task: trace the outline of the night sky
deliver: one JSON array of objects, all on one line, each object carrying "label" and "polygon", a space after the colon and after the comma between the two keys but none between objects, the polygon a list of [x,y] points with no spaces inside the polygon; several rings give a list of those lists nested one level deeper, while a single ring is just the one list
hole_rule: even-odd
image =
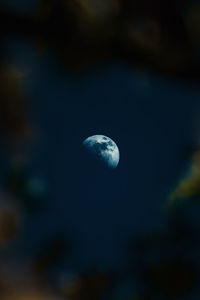
[{"label": "night sky", "polygon": [[[36,128],[37,136],[34,145],[30,151],[32,172],[43,179],[46,184],[48,196],[45,205],[45,212],[37,216],[27,218],[26,225],[16,246],[24,256],[34,252],[39,243],[49,236],[58,232],[64,232],[73,242],[74,248],[70,256],[62,264],[61,269],[66,265],[74,270],[95,267],[102,269],[116,268],[126,261],[126,247],[128,240],[137,232],[149,232],[154,229],[162,228],[165,224],[165,218],[169,192],[180,177],[185,167],[184,157],[187,146],[196,142],[193,133],[195,126],[195,116],[198,116],[198,104],[199,92],[192,87],[181,82],[167,79],[155,74],[141,71],[135,67],[131,67],[119,62],[111,64],[100,64],[78,74],[63,70],[57,64],[51,53],[47,51],[43,54],[34,51],[32,45],[23,41],[8,41],[6,47],[12,60],[25,75],[25,86],[27,98],[30,99],[29,107],[31,120]],[[114,170],[101,169],[93,165],[93,161],[84,161],[82,143],[85,138],[95,134],[103,134],[113,139],[118,145],[120,152],[120,162],[118,168]]]}]

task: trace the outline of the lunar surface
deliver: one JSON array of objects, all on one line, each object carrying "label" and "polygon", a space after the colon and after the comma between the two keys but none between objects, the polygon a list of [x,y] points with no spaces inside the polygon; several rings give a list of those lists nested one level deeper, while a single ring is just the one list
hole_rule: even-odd
[{"label": "lunar surface", "polygon": [[116,168],[119,162],[120,154],[119,155],[119,150],[116,144],[113,140],[106,136],[102,135],[95,135],[85,139],[83,143],[84,148],[95,158],[106,166],[110,168]]}]

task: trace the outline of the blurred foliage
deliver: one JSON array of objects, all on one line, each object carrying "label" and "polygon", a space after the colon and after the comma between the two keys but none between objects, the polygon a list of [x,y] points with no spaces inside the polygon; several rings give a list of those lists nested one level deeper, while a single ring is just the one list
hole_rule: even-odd
[{"label": "blurred foliage", "polygon": [[23,207],[26,212],[33,213],[38,213],[44,211],[44,201],[46,197],[46,188],[44,183],[42,179],[35,177],[31,175],[31,170],[27,169],[29,168],[21,162],[13,163],[7,173],[7,176],[5,176],[4,186],[12,195],[16,197],[16,201]]},{"label": "blurred foliage", "polygon": [[191,293],[197,289],[200,277],[200,271],[198,262],[200,246],[199,237],[200,231],[196,226],[191,224],[184,215],[175,213],[168,221],[168,223],[164,231],[136,237],[130,245],[129,251],[130,259],[129,272],[130,276],[137,274],[139,281],[138,289],[141,294],[142,299],[150,300],[151,299],[179,299],[182,297],[188,297]]},{"label": "blurred foliage", "polygon": [[[199,48],[200,44],[200,5],[197,1],[173,0],[142,0],[138,1],[118,0],[40,0],[37,9],[30,16],[11,11],[0,4],[1,31],[0,36],[0,124],[2,143],[6,150],[13,149],[23,140],[25,145],[28,138],[32,137],[33,127],[27,119],[26,110],[27,101],[24,91],[24,75],[13,66],[4,62],[9,58],[3,50],[4,41],[8,38],[29,40],[34,46],[37,51],[44,52],[49,49],[56,55],[58,63],[63,67],[74,71],[78,71],[100,62],[117,60],[125,62],[130,66],[138,65],[143,70],[154,70],[165,76],[180,78],[199,84],[200,74]],[[0,277],[0,300],[7,300],[88,300],[111,299],[111,296],[106,298],[106,292],[120,284],[120,280],[116,281],[116,274],[97,272],[80,273],[73,279],[64,281],[61,287],[51,285],[49,281],[49,274],[65,255],[69,255],[72,246],[65,233],[53,235],[41,245],[34,257],[30,257],[28,261],[24,261],[17,267],[10,262],[9,256],[4,258],[4,254],[20,234],[23,223],[23,216],[32,212],[38,213],[44,208],[45,188],[41,179],[33,176],[27,165],[23,163],[12,164],[1,184],[0,199],[0,248],[1,252]],[[137,292],[128,300],[177,299],[190,295],[198,285],[200,273],[198,258],[200,247],[199,237],[200,231],[178,215],[177,210],[163,231],[134,238],[129,250],[129,265],[125,268],[126,276],[133,284],[136,276],[138,281]],[[193,156],[189,172],[171,194],[170,199],[173,206],[177,198],[200,197],[200,154],[197,149]]]},{"label": "blurred foliage", "polygon": [[189,170],[185,178],[181,179],[180,183],[175,188],[172,192],[170,196],[170,201],[173,205],[177,204],[175,202],[186,199],[193,197],[192,198],[200,196],[200,184],[199,186],[200,178],[200,151],[195,151],[192,157],[192,160],[189,167]]},{"label": "blurred foliage", "polygon": [[4,5],[0,10],[0,14],[2,22],[2,38],[6,35],[26,37],[33,40],[40,50],[49,47],[55,52],[62,63],[71,68],[79,69],[92,63],[109,59],[119,59],[148,68],[155,69],[165,74],[182,76],[193,79],[199,79],[199,62],[198,58],[199,44],[199,23],[200,5],[195,1],[190,2],[183,0],[169,1],[154,0],[150,2],[146,0],[139,1],[121,0],[92,0],[40,0],[38,7],[32,16],[26,16],[5,10]]},{"label": "blurred foliage", "polygon": [[65,299],[78,300],[95,300],[100,299],[100,296],[111,286],[113,279],[112,280],[112,275],[104,273],[93,272],[88,274],[89,273],[84,274],[77,279],[71,282],[67,282],[63,285],[62,290],[62,295],[67,298]]},{"label": "blurred foliage", "polygon": [[6,66],[1,66],[0,71],[0,119],[1,129],[11,136],[11,137],[15,139],[23,136],[28,133],[28,127],[27,123],[25,119],[25,107],[23,91],[21,82],[23,78],[23,74],[22,74],[17,70],[12,67]]},{"label": "blurred foliage", "polygon": [[20,224],[21,218],[20,211],[16,206],[13,202],[12,204],[10,197],[1,191],[0,196],[0,249],[6,245],[9,241],[16,237],[17,234],[20,228]]},{"label": "blurred foliage", "polygon": [[34,259],[33,262],[33,268],[34,272],[36,272],[38,277],[45,276],[45,274],[48,274],[50,268],[54,267],[60,260],[62,260],[63,256],[67,254],[71,248],[71,246],[69,242],[65,240],[65,234],[61,235],[62,234],[57,234],[56,237],[52,236],[50,240],[45,243],[43,247],[42,248],[42,244],[41,247],[36,254]]}]

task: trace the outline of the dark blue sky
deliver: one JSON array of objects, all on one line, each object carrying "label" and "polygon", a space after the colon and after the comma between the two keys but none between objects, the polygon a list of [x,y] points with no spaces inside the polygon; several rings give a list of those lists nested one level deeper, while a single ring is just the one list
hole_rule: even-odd
[{"label": "dark blue sky", "polygon": [[[167,195],[184,169],[184,149],[195,140],[192,134],[199,107],[198,102],[200,92],[180,82],[172,81],[162,78],[155,74],[143,72],[135,67],[131,68],[121,63],[94,66],[91,70],[84,71],[80,74],[74,74],[60,69],[54,57],[48,51],[43,54],[33,50],[32,46],[22,41],[16,42],[8,41],[6,47],[13,61],[25,74],[25,86],[27,97],[30,101],[31,116],[36,126],[38,137],[31,153],[31,163],[34,174],[42,176],[48,184],[48,200],[45,214],[27,219],[27,225],[18,244],[28,253],[34,249],[42,239],[58,231],[64,231],[74,240],[76,245],[68,263],[73,268],[96,266],[100,268],[107,268],[120,265],[125,259],[125,243],[136,233],[164,227],[167,202]],[[90,161],[86,164],[83,160],[81,144],[84,139],[92,134],[104,134],[112,138],[117,144],[120,150],[121,160],[118,168],[113,172],[95,169]]]}]

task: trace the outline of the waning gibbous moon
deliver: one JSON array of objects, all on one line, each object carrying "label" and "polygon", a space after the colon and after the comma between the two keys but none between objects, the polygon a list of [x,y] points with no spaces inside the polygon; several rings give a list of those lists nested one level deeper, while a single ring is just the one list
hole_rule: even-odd
[{"label": "waning gibbous moon", "polygon": [[83,141],[83,145],[86,150],[95,158],[109,168],[113,169],[117,167],[119,162],[120,156],[119,150],[118,147],[114,141],[110,138],[106,136],[102,135],[94,135],[87,138]]}]

